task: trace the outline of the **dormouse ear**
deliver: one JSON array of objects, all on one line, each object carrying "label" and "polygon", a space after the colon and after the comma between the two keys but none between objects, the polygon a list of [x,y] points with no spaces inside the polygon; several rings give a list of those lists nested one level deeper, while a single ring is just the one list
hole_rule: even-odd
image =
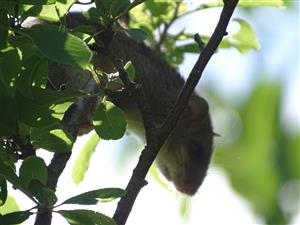
[{"label": "dormouse ear", "polygon": [[206,118],[209,112],[209,107],[207,102],[206,101],[206,100],[201,97],[194,95],[192,95],[183,114],[183,117],[186,119],[191,121],[196,120],[201,120]]}]

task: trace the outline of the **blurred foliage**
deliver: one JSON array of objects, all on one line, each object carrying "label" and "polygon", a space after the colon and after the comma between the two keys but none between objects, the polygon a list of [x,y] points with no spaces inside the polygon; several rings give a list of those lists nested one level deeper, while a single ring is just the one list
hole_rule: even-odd
[{"label": "blurred foliage", "polygon": [[[295,136],[285,131],[281,123],[282,87],[280,84],[274,84],[263,82],[257,85],[249,97],[237,110],[240,123],[240,132],[238,138],[228,137],[236,141],[219,146],[215,154],[215,163],[227,172],[233,188],[240,194],[250,202],[255,212],[264,219],[267,224],[287,224],[295,213],[297,213],[297,207],[299,200],[299,191],[295,191],[300,188],[299,163],[299,155],[300,133]],[[288,190],[283,188],[287,185],[294,185],[294,193],[281,193]],[[289,202],[292,207],[287,211],[285,202]]]}]

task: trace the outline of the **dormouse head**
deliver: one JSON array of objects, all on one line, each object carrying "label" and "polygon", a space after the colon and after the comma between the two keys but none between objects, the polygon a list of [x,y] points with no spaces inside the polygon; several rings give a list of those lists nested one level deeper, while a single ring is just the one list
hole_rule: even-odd
[{"label": "dormouse head", "polygon": [[212,143],[213,135],[209,113],[208,104],[203,98],[193,95],[190,99],[187,106],[176,127],[163,147],[160,152],[157,159],[157,165],[166,178],[174,183],[177,190],[188,195],[194,195],[202,183],[207,171],[212,153]]}]

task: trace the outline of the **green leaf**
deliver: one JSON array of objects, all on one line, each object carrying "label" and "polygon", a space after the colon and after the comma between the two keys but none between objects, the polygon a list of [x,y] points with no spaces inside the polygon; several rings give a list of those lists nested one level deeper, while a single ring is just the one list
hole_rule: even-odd
[{"label": "green leaf", "polygon": [[107,9],[108,13],[114,17],[116,17],[118,16],[127,10],[130,5],[130,1],[128,0],[115,0],[113,1],[109,0],[104,0],[103,3],[105,8]]},{"label": "green leaf", "polygon": [[41,205],[45,205],[52,206],[57,202],[57,198],[55,194],[54,190],[51,189],[46,187],[40,182],[37,180],[32,180],[30,183],[29,188],[31,193],[38,201]]},{"label": "green leaf", "polygon": [[75,0],[57,0],[55,4],[47,5],[43,5],[42,11],[40,13],[38,17],[41,19],[51,21],[57,21],[65,15],[73,4],[74,4]]},{"label": "green leaf", "polygon": [[111,140],[116,140],[121,138],[125,133],[127,125],[125,114],[117,107],[112,103],[108,101],[107,101],[100,104],[97,109],[94,116],[93,121],[96,133],[103,139],[108,140],[113,139]]},{"label": "green leaf", "polygon": [[147,33],[140,29],[136,29],[132,28],[134,29],[125,29],[124,31],[128,33],[136,42],[141,42],[147,39]]},{"label": "green leaf", "polygon": [[194,53],[199,54],[200,51],[199,46],[197,43],[190,43],[182,45],[181,45],[177,47],[176,46],[176,51],[178,51],[184,53]]},{"label": "green leaf", "polygon": [[29,188],[30,182],[34,180],[36,180],[40,182],[44,185],[46,185],[47,181],[47,167],[43,159],[39,157],[34,156],[30,156],[25,159],[22,164],[19,171],[19,176],[22,184],[25,188]]},{"label": "green leaf", "polygon": [[57,201],[58,200],[54,190],[51,189],[46,187],[43,187],[41,191],[41,195],[42,197],[44,202],[49,205],[53,206]]},{"label": "green leaf", "polygon": [[9,22],[7,14],[7,11],[5,10],[0,10],[0,19],[1,23],[0,30],[0,49],[1,49],[5,48],[7,44],[7,40],[9,27]]},{"label": "green leaf", "polygon": [[0,175],[0,207],[5,204],[7,197],[7,184],[6,180],[2,177]]},{"label": "green leaf", "polygon": [[12,166],[5,162],[0,159],[0,176],[7,180],[8,181],[12,184],[17,188],[22,189],[22,186],[19,179],[14,170]]},{"label": "green leaf", "polygon": [[250,50],[253,49],[257,50],[261,47],[256,37],[255,31],[252,28],[247,22],[241,19],[234,19],[234,21],[238,22],[240,26],[240,28],[238,32],[229,37],[224,39],[221,44],[222,49],[223,48],[234,47],[238,49],[241,53],[246,53]]},{"label": "green leaf", "polygon": [[20,20],[23,21],[25,21],[25,19],[31,16],[32,17],[37,17],[42,10],[43,5],[23,5],[23,9],[24,11],[21,16]]},{"label": "green leaf", "polygon": [[10,196],[8,196],[6,201],[4,205],[0,207],[0,214],[7,214],[13,212],[19,211],[19,207],[14,198]]},{"label": "green leaf", "polygon": [[16,1],[17,3],[29,5],[44,5],[53,4],[57,1],[55,0],[20,0]]},{"label": "green leaf", "polygon": [[117,223],[111,218],[103,214],[89,210],[61,210],[57,212],[62,215],[68,222],[71,225],[105,225],[117,225]]},{"label": "green leaf", "polygon": [[42,27],[40,26],[29,29],[25,29],[21,31],[29,36],[40,51],[44,55],[49,59],[59,63],[75,66],[75,67],[85,69],[88,65],[92,57],[92,53],[84,41],[73,35],[69,33],[56,30],[47,26]]},{"label": "green leaf", "polygon": [[128,61],[124,67],[124,68],[128,75],[128,77],[132,82],[135,78],[135,70],[134,66],[131,61]]},{"label": "green leaf", "polygon": [[74,182],[74,183],[78,185],[84,178],[84,176],[89,167],[90,160],[97,146],[100,141],[100,137],[96,134],[94,133],[88,140],[75,161],[72,173],[72,178]]},{"label": "green leaf", "polygon": [[100,24],[100,17],[102,16],[102,12],[101,9],[93,7],[90,8],[86,11],[82,13],[83,15],[87,20],[97,24]]},{"label": "green leaf", "polygon": [[17,77],[19,73],[21,66],[21,54],[19,50],[14,48],[10,48],[2,52],[0,52],[0,67],[2,75],[0,73],[0,78],[2,83],[5,87],[10,95],[12,95],[14,88],[14,84]]},{"label": "green leaf", "polygon": [[0,128],[1,126],[0,133],[0,137],[7,136],[9,136],[13,134],[16,134],[18,129],[18,114],[17,105],[15,99],[9,96],[4,95],[0,95],[0,105],[2,106],[0,112]]},{"label": "green leaf", "polygon": [[106,202],[111,201],[117,198],[119,198],[125,195],[127,193],[123,190],[118,188],[105,188],[103,189],[99,189],[83,193],[79,195],[73,197],[63,202],[62,204],[73,204],[88,205],[92,205],[96,204],[100,201],[104,201]]},{"label": "green leaf", "polygon": [[35,78],[40,76],[44,78],[45,82],[47,78],[47,71],[42,71],[38,68],[43,67],[45,67],[45,63],[47,66],[48,62],[48,61],[37,56],[33,56],[27,60],[26,61],[22,67],[19,77],[17,79],[17,88],[20,93],[24,96],[26,96],[30,98],[32,98],[32,94],[31,89],[34,82]]},{"label": "green leaf", "polygon": [[158,17],[162,15],[167,14],[168,10],[170,7],[170,2],[164,1],[159,1],[149,0],[145,2],[145,6],[146,6],[148,10],[150,10],[153,17]]},{"label": "green leaf", "polygon": [[[258,40],[257,40],[255,32],[251,26],[251,25],[246,22],[245,20],[239,19],[234,19],[234,21],[238,23],[240,27],[238,31],[238,32],[235,33],[224,38],[221,43],[219,47],[220,48],[236,48],[239,52],[244,54],[251,50],[256,50],[260,49],[260,45]],[[200,52],[198,44],[193,42],[194,43],[189,43],[176,47],[176,52],[189,53],[196,53],[198,54]],[[206,43],[208,42],[210,37],[208,36],[201,36],[202,40]],[[190,37],[191,39],[192,35],[185,34],[186,38]]]},{"label": "green leaf", "polygon": [[0,215],[0,224],[3,225],[18,224],[23,222],[29,218],[33,213],[32,213],[28,211],[17,211],[19,212],[14,212],[3,215]]},{"label": "green leaf", "polygon": [[26,124],[33,127],[49,126],[59,122],[62,118],[65,112],[68,108],[78,97],[86,95],[85,93],[79,91],[67,89],[62,91],[55,91],[47,89],[43,89],[35,87],[32,87],[31,91],[32,93],[32,98],[25,97],[18,92],[16,94],[18,105],[19,111],[23,113],[20,114],[20,120]]},{"label": "green leaf", "polygon": [[48,127],[44,128],[33,128],[31,133],[31,137],[32,145],[36,148],[40,148],[45,149],[52,152],[61,152],[59,153],[69,152],[72,150],[73,144],[75,140],[67,133],[64,131],[65,130]]}]

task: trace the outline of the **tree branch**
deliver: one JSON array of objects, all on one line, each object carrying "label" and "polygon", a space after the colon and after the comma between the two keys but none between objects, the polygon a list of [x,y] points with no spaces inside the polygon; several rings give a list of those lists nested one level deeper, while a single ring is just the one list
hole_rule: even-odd
[{"label": "tree branch", "polygon": [[177,122],[187,103],[195,87],[200,79],[205,68],[211,57],[214,53],[226,33],[226,30],[231,17],[238,2],[238,0],[224,0],[224,6],[218,23],[208,43],[204,48],[193,68],[185,84],[178,97],[175,105],[164,122],[160,129],[152,129],[149,133],[147,144],[141,154],[137,165],[134,170],[132,175],[126,188],[127,193],[119,202],[117,208],[113,217],[118,225],[124,225],[132,209],[134,203],[141,189],[145,184],[145,178],[148,171],[163,144],[171,132],[175,127]]}]

